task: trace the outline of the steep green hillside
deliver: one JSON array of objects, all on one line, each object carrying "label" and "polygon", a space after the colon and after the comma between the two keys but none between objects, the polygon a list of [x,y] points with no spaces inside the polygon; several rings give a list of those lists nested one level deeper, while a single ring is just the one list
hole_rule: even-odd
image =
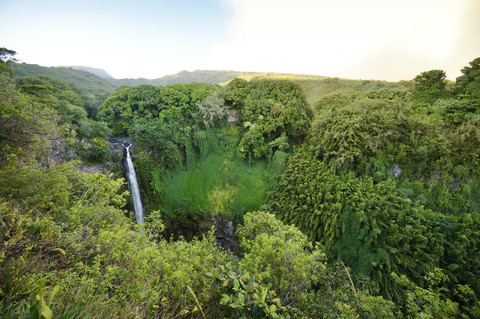
[{"label": "steep green hillside", "polygon": [[390,95],[396,90],[404,91],[410,87],[411,82],[401,82],[397,83],[381,81],[365,80],[354,80],[334,78],[329,78],[321,76],[283,73],[244,72],[223,70],[205,70],[185,71],[155,79],[138,78],[112,79],[104,70],[85,67],[46,67],[24,63],[15,65],[13,69],[18,77],[46,75],[73,85],[84,93],[100,93],[111,92],[122,85],[135,86],[146,84],[161,86],[177,83],[205,82],[204,83],[225,85],[236,77],[249,81],[255,79],[280,79],[293,81],[298,83],[306,93],[308,102],[312,105],[325,95],[335,92],[347,90],[360,91],[390,91]]},{"label": "steep green hillside", "polygon": [[262,73],[250,72],[227,71],[221,70],[196,70],[194,71],[181,71],[175,74],[165,76],[160,78],[154,79],[139,78],[135,79],[130,78],[124,79],[115,79],[110,81],[118,86],[123,85],[133,86],[145,84],[151,84],[161,86],[178,83],[182,83],[185,84],[195,82],[200,82],[212,84],[219,84],[226,83],[237,77],[241,77],[254,78]]},{"label": "steep green hillside", "polygon": [[118,85],[89,72],[77,70],[72,68],[58,67],[45,67],[37,65],[21,63],[21,64],[13,64],[13,70],[18,77],[37,76],[45,75],[73,85],[84,93],[104,93],[113,91]]},{"label": "steep green hillside", "polygon": [[218,84],[229,81],[237,77],[244,76],[254,76],[259,73],[253,72],[240,72],[236,71],[212,70],[196,70],[192,72],[188,71],[182,71],[172,75],[168,75],[158,79],[152,80],[153,84],[158,85],[166,85],[176,83],[205,82],[212,84]]},{"label": "steep green hillside", "polygon": [[104,70],[100,68],[96,68],[84,66],[64,66],[67,68],[71,68],[76,70],[85,71],[96,75],[102,78],[109,79],[113,79],[113,77]]},{"label": "steep green hillside", "polygon": [[249,81],[253,79],[280,79],[294,81],[300,84],[307,96],[308,101],[312,105],[324,95],[336,91],[348,89],[362,90],[378,90],[384,88],[396,88],[403,89],[407,88],[410,84],[409,82],[397,83],[392,83],[381,81],[364,81],[322,77],[324,76],[281,73],[244,72],[223,70],[205,70],[185,71],[155,79],[137,78],[135,79],[131,78],[119,79],[107,78],[108,74],[104,70],[85,67],[45,67],[37,65],[21,63],[23,64],[15,64],[13,69],[18,77],[46,75],[71,84],[85,93],[97,93],[112,92],[121,85],[134,86],[145,84],[150,84],[158,86],[162,86],[177,83],[206,82],[204,83],[225,85],[234,78],[241,78]]},{"label": "steep green hillside", "polygon": [[122,85],[135,86],[145,84],[152,84],[158,86],[162,86],[177,83],[203,82],[213,84],[217,84],[227,82],[236,77],[243,76],[253,77],[259,75],[259,73],[249,72],[198,70],[192,72],[185,71],[155,79],[147,79],[143,78],[131,79],[119,79],[107,78],[108,74],[104,71],[99,69],[84,67],[79,68],[74,66],[70,67],[47,67],[31,64],[22,63],[20,64],[14,64],[13,69],[17,77],[37,76],[44,75],[49,76],[61,81],[72,84],[84,93],[100,93],[111,92]]}]

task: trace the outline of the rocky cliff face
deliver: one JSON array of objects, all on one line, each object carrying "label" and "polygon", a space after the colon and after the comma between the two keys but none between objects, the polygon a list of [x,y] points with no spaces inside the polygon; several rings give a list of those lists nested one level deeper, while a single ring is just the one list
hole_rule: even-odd
[{"label": "rocky cliff face", "polygon": [[216,244],[219,249],[229,250],[233,252],[238,252],[239,246],[238,239],[235,234],[236,228],[233,220],[225,217],[220,214],[218,215],[209,215],[198,221],[198,230],[199,235],[206,235],[210,230],[212,226],[215,228],[215,232]]},{"label": "rocky cliff face", "polygon": [[[92,146],[90,140],[79,140],[73,143],[68,143],[63,139],[59,139],[50,141],[50,149],[45,153],[40,161],[40,165],[47,167],[51,167],[63,163],[74,160],[80,160],[81,158],[79,152],[80,148],[87,149]],[[107,175],[113,172],[122,172],[123,170],[121,163],[125,156],[123,144],[132,144],[133,151],[137,150],[135,142],[127,138],[112,138],[109,142],[109,146],[111,154],[111,159],[109,162],[102,164],[90,164],[82,161],[77,165],[78,169],[82,172],[101,174],[105,174]]]},{"label": "rocky cliff face", "polygon": [[132,140],[128,138],[124,137],[114,137],[109,140],[109,145],[110,147],[112,160],[115,161],[121,160],[124,158],[125,154],[125,150],[124,145],[128,145],[130,144],[132,145],[131,150],[132,153],[136,153],[137,148],[137,144]]},{"label": "rocky cliff face", "polygon": [[223,248],[231,251],[235,252],[239,249],[238,239],[235,234],[236,229],[233,220],[228,219],[221,215],[212,215],[211,218],[215,227],[215,235],[217,244]]},{"label": "rocky cliff face", "polygon": [[66,143],[65,139],[57,139],[50,141],[50,148],[44,155],[41,161],[40,160],[41,164],[47,167],[51,167],[59,164],[73,160],[78,159],[78,153],[76,149]]}]

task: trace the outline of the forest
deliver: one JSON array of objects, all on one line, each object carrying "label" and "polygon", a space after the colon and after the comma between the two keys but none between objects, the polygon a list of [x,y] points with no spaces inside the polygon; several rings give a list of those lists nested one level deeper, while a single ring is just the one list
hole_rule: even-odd
[{"label": "forest", "polygon": [[[448,81],[443,70],[425,71],[409,81],[393,82],[252,74],[220,84],[202,82],[108,86],[94,91],[95,80],[83,88],[49,74],[15,74],[15,50],[0,48],[0,317],[10,318],[480,318],[480,96],[480,57],[468,62],[455,81]],[[133,156],[146,213],[145,222],[136,224],[124,175],[123,152],[115,152],[111,144],[116,137],[133,141]]]}]

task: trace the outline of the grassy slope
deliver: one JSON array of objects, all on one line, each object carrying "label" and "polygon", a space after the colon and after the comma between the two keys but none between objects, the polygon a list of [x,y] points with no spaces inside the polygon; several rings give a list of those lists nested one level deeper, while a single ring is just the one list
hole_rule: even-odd
[{"label": "grassy slope", "polygon": [[334,78],[325,78],[316,80],[312,79],[300,79],[296,80],[306,93],[309,104],[313,106],[321,97],[328,94],[345,90],[349,90],[362,92],[380,90],[384,89],[387,90],[404,90],[408,89],[411,83],[409,82],[391,82],[367,80],[354,80]]},{"label": "grassy slope", "polygon": [[402,90],[406,89],[410,86],[410,82],[392,82],[368,80],[356,80],[333,78],[321,76],[296,74],[270,73],[262,73],[255,75],[241,75],[239,77],[248,81],[255,79],[283,79],[297,82],[304,90],[307,96],[307,99],[310,105],[314,105],[322,96],[335,92],[346,90],[363,91],[367,91],[385,89],[395,89]]}]

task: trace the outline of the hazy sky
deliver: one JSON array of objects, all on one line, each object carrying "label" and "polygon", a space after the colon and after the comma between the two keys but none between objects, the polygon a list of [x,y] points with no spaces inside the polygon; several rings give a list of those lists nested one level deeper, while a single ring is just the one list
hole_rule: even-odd
[{"label": "hazy sky", "polygon": [[460,69],[480,55],[480,0],[169,0],[108,0],[0,0],[0,46],[17,51],[20,61],[47,66],[80,65],[103,68],[115,78],[136,77],[155,78],[185,70],[199,69],[302,73],[358,79],[409,80],[421,72],[436,69],[446,70],[448,78],[453,79],[460,74]]}]

